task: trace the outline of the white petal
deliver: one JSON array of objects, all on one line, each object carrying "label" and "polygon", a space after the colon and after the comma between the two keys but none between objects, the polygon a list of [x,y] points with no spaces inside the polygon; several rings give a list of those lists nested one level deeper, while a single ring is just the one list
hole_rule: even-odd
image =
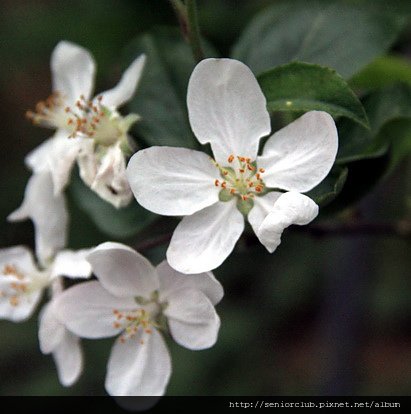
[{"label": "white petal", "polygon": [[83,138],[69,138],[67,133],[61,130],[58,130],[53,138],[53,144],[48,155],[48,162],[53,181],[54,191],[56,195],[62,192],[69,182],[73,166],[84,142]]},{"label": "white petal", "polygon": [[202,144],[210,143],[217,161],[226,164],[228,157],[232,154],[239,156],[249,157],[254,160],[257,155],[260,137],[267,135],[270,131],[270,119],[266,107],[266,100],[251,70],[241,62],[229,59],[205,59],[198,64],[191,75],[188,87],[187,101],[190,123],[195,135]]},{"label": "white petal", "polygon": [[54,351],[59,345],[62,341],[64,337],[65,332],[65,328],[63,324],[57,319],[54,308],[54,303],[55,302],[51,301],[44,306],[40,314],[39,321],[39,340],[41,352],[44,354],[48,354]]},{"label": "white petal", "polygon": [[189,349],[196,350],[209,348],[215,344],[220,326],[220,320],[210,300],[201,292],[197,290],[188,289],[186,290],[175,291],[167,300],[168,305],[163,313],[168,317],[168,325],[172,336],[177,343]]},{"label": "white petal", "polygon": [[196,213],[183,219],[176,228],[167,251],[167,260],[172,267],[180,272],[189,274],[207,272],[219,266],[227,257],[232,251],[244,228],[244,220],[242,215],[236,208],[235,200],[227,202],[219,202]]},{"label": "white petal", "polygon": [[69,138],[68,133],[63,130],[58,130],[53,137],[45,141],[28,154],[25,161],[29,168],[35,173],[49,172],[52,177],[55,195],[57,195],[63,191],[70,179],[71,172],[74,164],[84,142],[82,138]]},{"label": "white petal", "polygon": [[71,278],[90,278],[92,271],[90,263],[85,259],[91,251],[91,249],[81,249],[83,250],[74,251],[68,250],[60,251],[56,256],[53,262],[51,273],[52,277],[63,276]]},{"label": "white petal", "polygon": [[80,149],[80,151],[77,158],[77,162],[80,176],[87,186],[91,187],[97,173],[98,163],[97,157],[95,151],[95,145],[93,139],[83,138],[83,144]]},{"label": "white petal", "polygon": [[29,218],[33,221],[35,229],[36,249],[36,254],[39,260],[43,264],[48,263],[57,251],[61,250],[66,244],[68,217],[64,195],[55,196],[53,192],[53,186],[50,174],[46,173],[34,174],[30,177],[26,187],[23,203],[19,208],[8,216],[8,220],[13,221],[19,221]]},{"label": "white petal", "polygon": [[95,65],[94,60],[90,53],[85,49],[73,43],[65,41],[60,41],[52,52],[51,64],[53,85],[53,91],[62,93],[67,105],[71,106],[79,99],[81,95],[84,95],[85,99],[89,99],[91,95],[93,87],[95,72]]},{"label": "white petal", "polygon": [[46,140],[38,146],[31,151],[25,158],[25,162],[28,167],[35,173],[39,173],[47,171],[50,171],[49,160],[49,155],[52,151],[54,140],[54,136]]},{"label": "white petal", "polygon": [[62,385],[67,387],[73,385],[78,379],[83,369],[83,355],[79,338],[65,329],[64,331],[64,335],[60,343],[54,351],[53,354],[54,359],[57,369],[59,380]]},{"label": "white petal", "polygon": [[127,169],[127,175],[132,190],[139,204],[149,210],[162,215],[190,215],[218,201],[219,188],[215,186],[215,179],[221,179],[219,171],[209,156],[201,152],[183,148],[161,147],[152,147],[137,152],[130,160]]},{"label": "white petal", "polygon": [[247,218],[253,229],[256,235],[260,226],[263,221],[273,208],[276,201],[283,193],[273,191],[261,197],[254,197],[254,205],[249,213]]},{"label": "white petal", "polygon": [[124,207],[128,205],[132,199],[132,193],[126,175],[126,162],[125,157],[119,145],[110,146],[103,158],[90,188],[97,193],[101,198],[110,203],[117,208]]},{"label": "white petal", "polygon": [[[26,320],[31,316],[42,296],[42,289],[38,289],[30,293],[20,294],[16,294],[16,290],[12,288],[11,284],[19,284],[21,280],[10,275],[6,276],[0,275],[0,319],[4,319],[15,322],[20,322]],[[16,302],[11,298],[14,298],[18,301]]]},{"label": "white petal", "polygon": [[93,271],[100,281],[103,286],[112,294],[118,297],[129,298],[139,296],[149,298],[152,292],[159,288],[159,283],[156,271],[149,261],[137,252],[129,247],[120,243],[106,242],[98,246],[88,255],[87,259],[92,266]]},{"label": "white petal", "polygon": [[113,110],[119,107],[130,100],[133,97],[142,73],[146,59],[146,55],[142,54],[131,63],[131,64],[123,74],[121,79],[117,85],[113,88],[98,95],[103,97],[101,103],[105,106]]},{"label": "white petal", "polygon": [[80,337],[89,338],[100,338],[113,336],[121,332],[122,328],[115,328],[114,323],[116,320],[113,310],[131,310],[136,308],[136,304],[132,298],[119,298],[114,296],[102,287],[100,283],[95,281],[78,284],[66,290],[55,299],[55,310],[57,318],[71,331]]},{"label": "white petal", "polygon": [[[163,395],[169,380],[171,372],[171,361],[169,353],[163,338],[157,330],[153,330],[152,334],[144,334],[141,329],[135,338],[130,339],[123,343],[118,340],[113,347],[108,364],[106,381],[105,386],[108,393],[113,396],[156,396]],[[144,341],[143,345],[139,342]]]},{"label": "white petal", "polygon": [[32,281],[39,282],[43,276],[38,270],[34,262],[32,254],[30,250],[23,246],[16,246],[14,247],[0,249],[0,319],[5,319],[15,322],[19,322],[25,320],[31,316],[42,295],[42,290],[40,284],[37,289],[29,293],[22,290],[16,289],[16,286],[20,286],[25,289],[30,289]]},{"label": "white petal", "polygon": [[26,276],[30,275],[37,272],[37,268],[34,262],[32,253],[29,249],[24,246],[15,246],[12,247],[0,249],[0,274],[2,274],[6,266],[14,266],[16,270]]},{"label": "white petal", "polygon": [[308,191],[321,182],[327,175],[334,163],[338,147],[338,133],[332,117],[327,112],[312,111],[307,113],[271,136],[265,145],[263,155],[257,159],[258,166],[266,170],[262,177],[268,187],[291,191],[304,192]]},{"label": "white petal", "polygon": [[262,223],[257,233],[258,238],[271,254],[276,249],[281,242],[281,235],[284,229],[292,224],[301,225],[305,225],[311,222],[318,214],[318,206],[308,197],[302,194],[295,192],[287,192],[280,196],[271,211]]},{"label": "white petal", "polygon": [[214,276],[212,272],[208,272],[190,275],[183,274],[177,271],[170,266],[166,261],[164,261],[157,266],[157,271],[160,283],[160,300],[166,300],[171,295],[177,291],[184,289],[198,290],[208,297],[212,304],[215,305],[220,302],[224,294],[223,287]]}]

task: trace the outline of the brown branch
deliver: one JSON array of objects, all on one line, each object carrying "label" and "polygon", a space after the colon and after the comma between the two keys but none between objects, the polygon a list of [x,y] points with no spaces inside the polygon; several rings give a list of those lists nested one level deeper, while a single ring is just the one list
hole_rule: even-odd
[{"label": "brown branch", "polygon": [[[363,235],[365,236],[392,237],[407,239],[411,239],[411,220],[401,220],[397,222],[387,223],[378,223],[358,221],[346,222],[320,222],[305,226],[293,226],[290,231],[307,234],[314,237],[339,237]],[[138,243],[134,247],[139,251],[144,251],[168,243],[171,239],[173,233],[169,232]],[[259,244],[257,238],[251,234],[243,234],[247,245]]]}]

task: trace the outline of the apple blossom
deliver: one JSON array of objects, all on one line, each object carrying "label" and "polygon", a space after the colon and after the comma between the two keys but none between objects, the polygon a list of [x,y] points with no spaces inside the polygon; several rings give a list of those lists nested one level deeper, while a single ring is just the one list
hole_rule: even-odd
[{"label": "apple blossom", "polygon": [[[124,117],[116,109],[131,99],[135,91],[145,63],[145,55],[142,55],[133,61],[122,77],[117,86],[92,98],[95,70],[95,61],[87,50],[71,42],[61,41],[54,49],[51,60],[53,91],[50,97],[36,105],[35,111],[28,111],[27,116],[35,124],[56,130],[53,136],[31,152],[26,159],[26,163],[35,173],[46,170],[51,173],[55,194],[60,193],[68,183],[73,165],[81,156],[84,161],[79,163],[81,177],[100,197],[118,207],[124,206],[130,202],[132,195],[127,183],[123,169],[118,166],[118,159],[106,154],[110,152],[112,145],[121,150],[122,162],[125,163],[125,158],[130,152],[131,138],[127,132],[132,124],[140,118],[134,113]],[[105,172],[109,168],[121,175],[120,178],[108,176]],[[112,185],[122,181],[121,192]],[[116,163],[112,166],[107,166],[108,161]]]},{"label": "apple blossom", "polygon": [[121,396],[148,396],[163,395],[171,373],[171,360],[161,331],[169,331],[176,342],[185,347],[194,350],[209,348],[216,342],[220,321],[214,307],[221,299],[223,295],[222,287],[211,273],[198,274],[189,278],[171,268],[166,261],[155,267],[145,258],[127,246],[118,243],[108,242],[97,246],[87,257],[98,280],[79,284],[63,292],[56,300],[55,310],[58,318],[67,328],[80,337],[89,338],[118,337],[112,349],[107,368],[106,389],[110,395]]},{"label": "apple blossom", "polygon": [[34,261],[33,255],[30,250],[23,246],[12,247],[0,249],[0,319],[5,319],[15,322],[19,322],[25,320],[30,317],[39,301],[45,289],[51,285],[59,276],[65,276],[69,278],[88,278],[91,274],[91,269],[89,263],[84,259],[89,250],[70,251],[72,250],[63,250],[57,253],[54,259],[46,266],[38,266]]},{"label": "apple blossom", "polygon": [[65,250],[58,252],[53,260],[49,261],[48,265],[39,267],[34,261],[31,251],[23,246],[16,246],[0,250],[0,318],[16,322],[24,321],[32,315],[44,292],[48,287],[52,292],[52,299],[43,308],[40,314],[39,339],[41,351],[45,354],[51,353],[55,361],[60,382],[65,386],[70,386],[77,380],[82,371],[83,361],[79,338],[67,330],[64,326],[55,316],[55,299],[63,290],[61,276],[84,279],[91,276],[91,268],[85,257],[89,251],[85,249],[77,251]]},{"label": "apple blossom", "polygon": [[200,62],[193,71],[189,82],[187,100],[190,124],[194,133],[201,144],[211,144],[213,158],[202,152],[183,148],[153,147],[139,151],[131,158],[127,168],[127,173],[131,188],[138,202],[145,208],[158,214],[174,216],[185,216],[175,230],[167,254],[168,263],[178,271],[185,273],[198,273],[211,270],[219,266],[231,252],[244,229],[244,216],[248,220],[261,243],[272,253],[280,243],[282,231],[291,224],[306,225],[318,215],[318,206],[309,198],[303,194],[319,184],[327,175],[333,164],[337,153],[338,139],[335,123],[329,114],[319,111],[311,111],[272,135],[266,142],[262,155],[258,155],[259,141],[270,132],[270,118],[266,108],[266,100],[254,76],[248,67],[239,61],[228,59],[207,59]]}]

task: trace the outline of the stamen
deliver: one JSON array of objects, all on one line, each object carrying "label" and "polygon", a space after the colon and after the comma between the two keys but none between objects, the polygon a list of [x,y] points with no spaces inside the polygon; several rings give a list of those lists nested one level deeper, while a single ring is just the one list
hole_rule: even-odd
[{"label": "stamen", "polygon": [[12,296],[9,298],[9,302],[11,306],[16,307],[18,306],[20,302],[18,296]]},{"label": "stamen", "polygon": [[17,270],[17,269],[14,265],[6,264],[3,269],[2,274],[6,276],[13,276],[18,279],[21,280],[25,279],[24,278],[24,274],[23,274]]},{"label": "stamen", "polygon": [[125,314],[116,309],[113,309],[113,314],[116,319],[113,321],[112,326],[116,329],[123,329],[123,332],[119,339],[121,343],[125,343],[129,339],[135,337],[138,333],[140,329],[143,334],[151,334],[152,332],[151,326],[156,326],[155,322],[150,320],[150,315],[144,308],[141,308],[129,311]]},{"label": "stamen", "polygon": [[228,158],[228,162],[231,163],[232,163],[234,159],[234,155],[232,153]]}]

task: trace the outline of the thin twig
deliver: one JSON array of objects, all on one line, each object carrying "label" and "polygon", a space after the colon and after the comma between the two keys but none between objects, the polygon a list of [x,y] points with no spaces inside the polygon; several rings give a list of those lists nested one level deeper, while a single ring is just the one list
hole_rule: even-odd
[{"label": "thin twig", "polygon": [[[326,222],[316,223],[306,226],[293,226],[290,230],[300,233],[304,233],[314,237],[336,237],[355,236],[359,235],[370,236],[393,237],[407,239],[411,239],[411,220],[401,220],[401,221],[389,223],[379,223],[354,221],[352,222]],[[169,232],[138,243],[134,247],[139,251],[144,251],[168,243],[171,239],[173,233]],[[246,240],[247,245],[253,245],[258,243],[257,238],[252,235],[243,234],[243,236]]]}]

